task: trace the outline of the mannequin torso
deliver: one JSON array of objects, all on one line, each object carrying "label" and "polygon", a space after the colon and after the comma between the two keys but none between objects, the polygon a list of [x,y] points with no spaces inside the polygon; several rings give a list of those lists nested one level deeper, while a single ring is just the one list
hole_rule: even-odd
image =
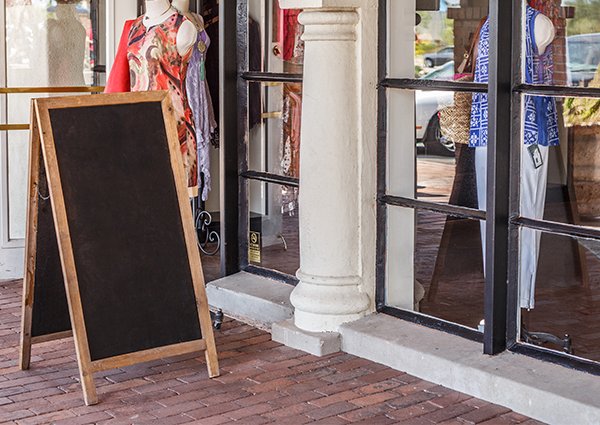
[{"label": "mannequin torso", "polygon": [[130,88],[132,92],[164,90],[168,92],[173,106],[173,114],[177,127],[180,148],[190,190],[191,196],[196,196],[198,185],[196,142],[196,137],[192,113],[185,88],[189,64],[198,33],[194,24],[171,7],[169,0],[146,0],[147,13],[134,21],[128,35],[127,53],[130,75]]},{"label": "mannequin torso", "polygon": [[[146,0],[145,2],[146,12],[143,21],[144,26],[147,28],[160,24],[170,17],[170,16],[177,11],[171,5],[169,0]],[[198,34],[196,27],[190,20],[186,20],[181,25],[177,33],[177,49],[180,55],[184,56],[188,54],[195,42]]]},{"label": "mannequin torso", "polygon": [[536,18],[534,24],[534,33],[538,54],[542,55],[545,51],[548,46],[552,43],[556,35],[556,31],[554,26],[551,20],[546,16],[540,13]]}]

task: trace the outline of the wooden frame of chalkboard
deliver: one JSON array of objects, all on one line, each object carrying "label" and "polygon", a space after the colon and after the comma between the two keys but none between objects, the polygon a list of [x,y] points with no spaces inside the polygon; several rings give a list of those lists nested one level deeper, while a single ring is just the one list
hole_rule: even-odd
[{"label": "wooden frame of chalkboard", "polygon": [[[204,351],[209,377],[219,376],[217,353],[205,289],[201,263],[187,191],[185,174],[172,105],[166,92],[145,92],[107,95],[36,99],[32,103],[32,118],[28,226],[21,346],[21,367],[26,370],[30,364],[31,344],[70,336],[69,330],[32,336],[32,324],[37,308],[48,300],[36,300],[36,286],[46,284],[36,275],[38,227],[41,174],[45,169],[70,319],[85,401],[89,406],[98,402],[93,373],[172,356]],[[150,175],[153,192],[159,192],[160,202],[154,202],[156,213],[142,204],[145,220],[155,220],[153,230],[169,229],[169,246],[165,248],[153,233],[149,239],[134,220],[131,228],[120,224],[131,225],[136,205],[123,205],[123,216],[130,221],[116,222],[114,231],[109,227],[114,216],[107,217],[127,195],[126,180],[143,183]],[[88,190],[97,177],[106,213],[93,206],[77,204],[94,198]],[[146,259],[145,252],[135,256],[136,237],[141,237],[145,243],[154,243],[159,258]],[[107,236],[109,242],[123,241],[130,256],[122,260],[110,251],[121,248],[103,241],[103,235],[113,232]],[[96,226],[104,230],[101,234],[86,232]],[[140,155],[144,158],[138,158],[136,149],[149,145]],[[112,160],[104,162],[93,155],[104,155]],[[127,157],[135,163],[130,167],[121,158]],[[79,163],[81,155],[86,155],[88,163]],[[145,123],[140,127],[130,128],[133,122]],[[150,266],[150,275],[142,273]],[[106,280],[98,271],[107,273]],[[153,280],[154,273],[161,276]]]},{"label": "wooden frame of chalkboard", "polygon": [[[71,337],[72,333],[59,253],[48,192],[47,182],[43,162],[37,117],[32,101],[31,113],[29,181],[25,267],[22,320],[20,367],[23,371],[29,369],[31,356],[31,344],[44,342]],[[41,285],[34,291],[35,280],[40,280]],[[36,255],[39,249],[43,256]],[[35,318],[33,308],[36,303]]]}]

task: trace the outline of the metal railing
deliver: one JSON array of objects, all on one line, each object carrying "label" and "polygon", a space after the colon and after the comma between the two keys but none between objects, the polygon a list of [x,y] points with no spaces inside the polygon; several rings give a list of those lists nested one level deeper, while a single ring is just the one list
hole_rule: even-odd
[{"label": "metal railing", "polygon": [[[62,87],[22,87],[0,88],[0,95],[5,94],[26,94],[69,93],[101,93],[104,91],[104,87],[100,86],[64,86]],[[28,123],[26,124],[0,124],[0,131],[30,130],[30,124]]]}]

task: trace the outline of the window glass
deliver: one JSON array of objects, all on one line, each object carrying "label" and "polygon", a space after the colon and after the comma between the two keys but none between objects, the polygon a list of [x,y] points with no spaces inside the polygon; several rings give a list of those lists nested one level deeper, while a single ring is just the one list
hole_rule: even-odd
[{"label": "window glass", "polygon": [[[270,82],[268,83],[250,83],[249,88],[248,110],[249,130],[249,169],[297,178],[299,174],[300,135],[302,104],[302,83],[290,83]],[[249,70],[276,73],[301,73],[303,68],[304,44],[301,38],[303,26],[298,23],[299,10],[280,9],[278,0],[248,2],[249,14],[248,34],[249,50]]]},{"label": "window glass", "polygon": [[[477,49],[477,39],[476,35],[481,19],[487,15],[488,1],[472,0],[455,1],[441,0],[437,10],[426,10],[420,2],[416,2],[417,5],[414,36],[414,78],[421,78],[427,75],[429,79],[443,80],[464,79],[472,79],[472,75],[464,75],[473,73],[473,67],[466,64],[473,62],[465,61],[464,65],[465,56],[474,58],[472,48]],[[432,72],[441,68],[445,70],[441,73]]]},{"label": "window glass", "polygon": [[[388,194],[396,196],[415,198],[420,200],[485,210],[485,203],[478,204],[476,158],[479,157],[479,164],[485,166],[487,151],[468,147],[471,124],[471,106],[472,94],[446,91],[415,91],[414,93],[398,90],[389,93],[389,143],[388,147],[389,161]],[[414,133],[402,125],[402,120],[391,119],[397,115],[404,117],[411,116],[405,111],[414,103],[415,121],[416,125]]]},{"label": "window glass", "polygon": [[483,301],[484,281],[482,247],[480,235],[481,227],[479,222],[475,220],[461,219],[423,210],[416,211],[403,208],[390,207],[388,214],[390,227],[407,229],[402,223],[407,224],[416,219],[416,227],[414,233],[414,255],[408,255],[402,251],[405,242],[413,238],[406,231],[388,233],[388,284],[387,297],[388,305],[425,314],[477,330],[483,318]]},{"label": "window glass", "polygon": [[[524,96],[525,108],[523,114],[525,129],[521,145],[521,215],[528,218],[541,219],[585,226],[600,227],[600,156],[600,99],[584,98],[557,98]],[[544,127],[533,127],[528,117],[533,113],[540,115],[540,111],[545,111],[549,107],[553,113],[543,115]]]},{"label": "window glass", "polygon": [[248,152],[249,158],[249,170],[266,172],[295,178],[299,178],[300,142],[301,117],[302,113],[302,83],[273,83],[263,84],[255,83],[250,90],[250,100],[249,116],[250,132]]},{"label": "window glass", "polygon": [[600,28],[598,24],[600,17],[600,2],[596,1],[570,0],[563,1],[557,0],[528,0],[528,8],[525,12],[525,47],[524,58],[526,62],[529,51],[535,60],[544,64],[544,71],[539,77],[535,69],[532,74],[525,72],[525,81],[534,84],[545,84],[565,86],[579,86],[588,87],[592,82],[600,64]]},{"label": "window glass", "polygon": [[[476,150],[468,146],[471,123],[470,112],[472,95],[468,93],[459,93],[440,91],[417,91],[415,95],[416,127],[417,140],[416,144],[417,184],[416,193],[418,199],[473,208],[478,208],[476,178]],[[481,209],[485,209],[485,205],[481,205]]]},{"label": "window glass", "polygon": [[[36,1],[6,0],[5,6],[6,36],[6,87],[38,87],[75,86],[92,85],[94,77],[93,69],[96,64],[97,49],[94,45],[90,5],[89,1],[60,0],[56,1]],[[25,235],[25,226],[27,183],[28,155],[28,144],[29,136],[26,131],[9,131],[6,138],[6,155],[2,158],[8,171],[7,200],[8,207],[9,239],[23,239]],[[3,104],[2,118],[7,124],[29,124],[30,104],[31,97],[47,96],[43,94],[30,95],[13,94],[5,96]]]},{"label": "window glass", "polygon": [[248,25],[249,70],[278,73],[302,73],[304,57],[304,43],[301,38],[305,28],[298,22],[298,17],[301,13],[301,9],[281,9],[279,0],[263,0],[261,1],[248,1],[249,16]]},{"label": "window glass", "polygon": [[254,181],[249,181],[250,213],[249,218],[249,239],[248,256],[250,264],[278,271],[293,276],[299,268],[299,225],[298,218],[299,212],[297,202],[299,192],[297,188]]},{"label": "window glass", "polygon": [[521,340],[557,351],[569,351],[575,355],[600,362],[600,323],[596,313],[600,308],[600,240],[588,240],[544,233],[528,229],[521,229],[521,238],[540,241],[541,249],[537,262],[533,251],[526,250],[519,269],[520,281],[519,304],[521,308]]}]

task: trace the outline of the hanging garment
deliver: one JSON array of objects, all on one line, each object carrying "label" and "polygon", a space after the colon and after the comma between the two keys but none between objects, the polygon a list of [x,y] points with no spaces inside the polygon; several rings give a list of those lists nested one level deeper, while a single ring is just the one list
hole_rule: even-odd
[{"label": "hanging garment", "polygon": [[[204,0],[202,3],[202,15],[205,25],[205,29],[211,42],[211,46],[206,55],[206,78],[211,96],[215,118],[218,124],[219,120],[219,84],[219,26],[219,0]],[[211,144],[218,148],[219,146],[219,133],[218,128],[211,137]]]},{"label": "hanging garment", "polygon": [[298,23],[298,18],[302,10],[298,9],[285,9],[279,11],[279,43],[281,47],[283,60],[289,62],[301,64],[303,62],[304,46],[304,42],[302,41],[303,27]]},{"label": "hanging garment", "polygon": [[[282,122],[282,127],[283,141],[281,149],[281,165],[284,175],[292,177],[299,178],[300,170],[300,138],[302,106],[302,84],[284,84],[284,91]],[[299,193],[298,188],[294,188],[286,186],[282,186],[282,214],[287,214],[294,217],[298,210],[298,199]]]},{"label": "hanging garment", "polygon": [[211,188],[210,159],[211,135],[216,131],[217,125],[215,119],[213,107],[208,85],[206,78],[206,70],[205,65],[207,52],[210,45],[210,39],[203,27],[198,29],[198,37],[194,46],[188,67],[186,82],[188,101],[193,114],[196,132],[197,146],[198,176],[198,182],[203,181],[202,191],[201,196],[202,200],[206,201]]},{"label": "hanging garment", "polygon": [[130,85],[130,72],[127,54],[128,46],[128,35],[135,20],[127,20],[124,25],[118,48],[115,57],[106,86],[105,87],[104,93],[112,93],[129,92],[131,88]]},{"label": "hanging garment", "polygon": [[[555,146],[559,144],[558,117],[555,99],[547,96],[536,96],[524,95],[523,100],[525,112],[523,121],[524,127],[524,141],[525,145],[536,144],[543,146]],[[553,84],[553,56],[552,47],[548,46],[542,56],[538,53],[534,30],[535,20],[540,13],[527,5],[526,12],[526,44],[524,73],[526,84]],[[474,93],[471,114],[471,121],[469,141],[469,146],[474,147],[486,146],[488,139],[488,93]],[[481,30],[476,63],[474,81],[481,83],[489,83],[489,18]]]},{"label": "hanging garment", "polygon": [[186,90],[186,79],[188,64],[192,51],[182,57],[177,50],[177,34],[181,25],[187,18],[176,12],[164,22],[148,28],[143,23],[143,15],[136,19],[132,26],[128,39],[128,59],[130,71],[130,79],[131,91],[144,91],[165,90],[169,92],[173,107],[177,125],[180,147],[189,187],[197,190],[197,158],[195,129],[193,123],[193,114],[188,102]]},{"label": "hanging garment", "polygon": [[283,144],[281,154],[282,160],[281,162],[283,174],[290,177],[299,178],[300,162],[300,148],[302,105],[302,84],[284,84],[284,91],[282,121]]}]

